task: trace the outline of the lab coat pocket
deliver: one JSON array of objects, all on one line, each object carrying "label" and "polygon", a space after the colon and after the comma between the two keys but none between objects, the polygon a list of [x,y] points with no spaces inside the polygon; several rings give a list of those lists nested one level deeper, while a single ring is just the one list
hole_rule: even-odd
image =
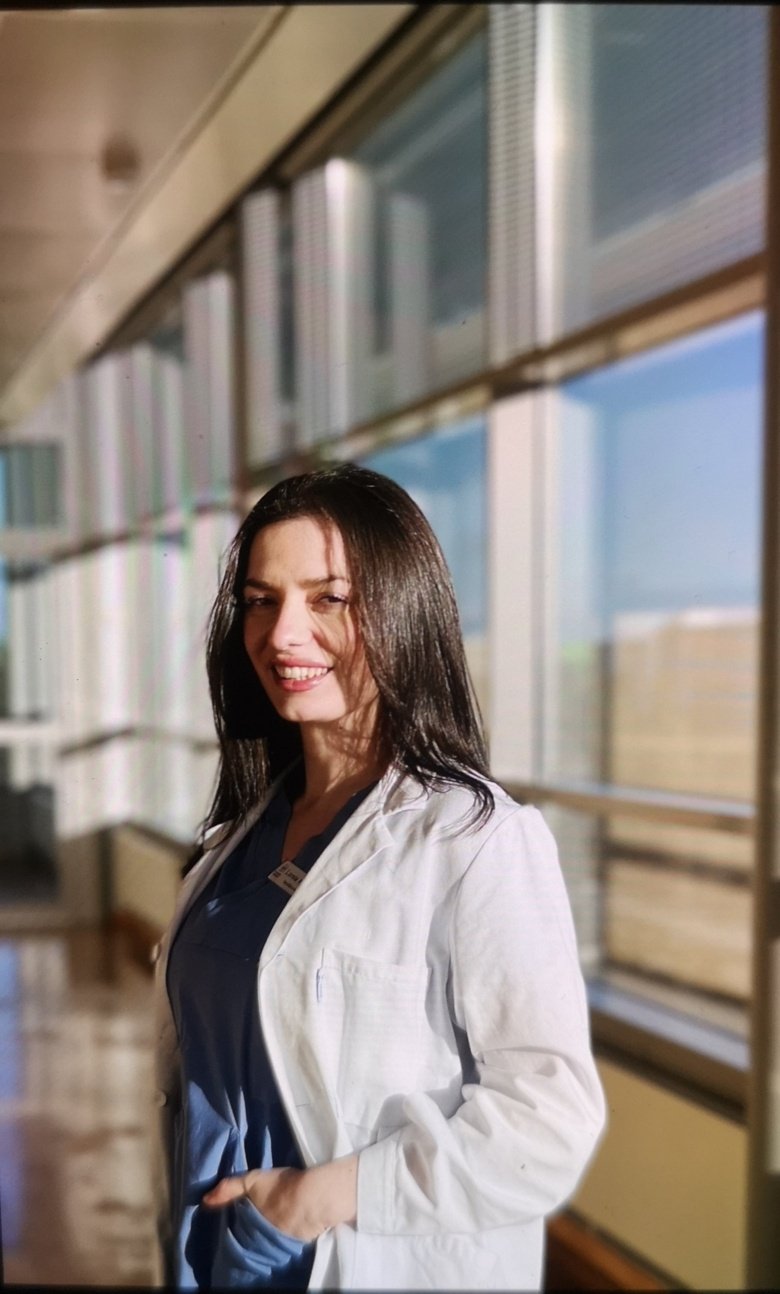
[{"label": "lab coat pocket", "polygon": [[313,1246],[288,1235],[277,1228],[245,1197],[227,1207],[223,1214],[221,1234],[216,1249],[210,1281],[213,1288],[249,1287],[302,1288],[313,1254]]},{"label": "lab coat pocket", "polygon": [[329,1080],[341,1118],[347,1123],[371,1130],[394,1120],[393,1111],[405,1094],[414,1089],[419,1058],[421,1029],[425,1014],[425,997],[429,974],[427,966],[407,966],[373,960],[328,947],[322,951],[320,967],[317,973],[317,1003]]}]

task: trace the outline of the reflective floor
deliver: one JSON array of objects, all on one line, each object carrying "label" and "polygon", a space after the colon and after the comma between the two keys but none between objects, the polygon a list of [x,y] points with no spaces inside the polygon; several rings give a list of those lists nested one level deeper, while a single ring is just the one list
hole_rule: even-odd
[{"label": "reflective floor", "polygon": [[10,1283],[149,1286],[152,1279],[153,1240],[150,1166],[151,1088],[151,976],[131,961],[120,937],[92,930],[60,934],[0,935],[0,1192],[5,1280]]}]

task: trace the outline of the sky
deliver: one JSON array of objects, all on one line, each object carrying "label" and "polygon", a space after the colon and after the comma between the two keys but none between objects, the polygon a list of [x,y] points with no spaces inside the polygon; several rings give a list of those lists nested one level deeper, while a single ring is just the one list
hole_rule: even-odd
[{"label": "sky", "polygon": [[[567,640],[578,636],[577,611],[567,617],[567,610],[590,602],[594,622],[608,633],[612,616],[625,611],[673,611],[695,607],[755,607],[759,598],[761,489],[763,320],[759,312],[575,380],[565,385],[561,437],[562,484],[558,520],[562,558],[561,611]],[[565,449],[568,435],[579,438],[571,466]],[[590,578],[590,597],[583,599],[583,576]],[[586,539],[586,517],[591,512],[591,532]]]}]

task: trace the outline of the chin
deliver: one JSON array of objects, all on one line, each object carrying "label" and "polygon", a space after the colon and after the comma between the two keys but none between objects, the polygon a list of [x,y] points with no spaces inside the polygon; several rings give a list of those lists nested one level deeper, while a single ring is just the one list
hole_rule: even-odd
[{"label": "chin", "polygon": [[281,717],[291,722],[302,724],[310,723],[323,724],[337,723],[346,716],[347,710],[345,706],[318,704],[303,701],[296,698],[291,699],[276,706],[277,710]]}]

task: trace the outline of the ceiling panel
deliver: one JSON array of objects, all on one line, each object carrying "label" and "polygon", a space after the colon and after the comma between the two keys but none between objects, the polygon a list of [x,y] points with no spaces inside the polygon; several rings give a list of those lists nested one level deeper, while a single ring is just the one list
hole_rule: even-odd
[{"label": "ceiling panel", "polygon": [[113,189],[106,183],[92,158],[74,153],[18,152],[0,152],[0,236],[19,227],[40,235],[59,233],[63,228],[74,229],[98,237],[114,224],[127,206],[127,194]]},{"label": "ceiling panel", "polygon": [[[7,11],[0,22],[0,391],[83,275],[90,262],[203,117],[268,22],[268,5],[230,7]],[[111,140],[135,156],[134,173],[114,181],[105,172],[104,151]]]},{"label": "ceiling panel", "polygon": [[108,131],[129,129],[137,139],[148,162],[154,160],[182,127],[251,35],[263,13],[264,6],[178,10],[161,8],[91,11],[28,12],[6,14],[0,34],[0,151],[16,147],[53,152],[99,152]]},{"label": "ceiling panel", "polygon": [[[30,292],[51,300],[59,296],[73,281],[75,267],[85,263],[93,246],[93,240],[88,234],[72,229],[63,230],[56,233],[41,233],[33,230],[6,227],[0,234],[0,281],[2,285],[3,305],[0,317],[20,292]],[[13,305],[18,308],[18,300]]]}]

